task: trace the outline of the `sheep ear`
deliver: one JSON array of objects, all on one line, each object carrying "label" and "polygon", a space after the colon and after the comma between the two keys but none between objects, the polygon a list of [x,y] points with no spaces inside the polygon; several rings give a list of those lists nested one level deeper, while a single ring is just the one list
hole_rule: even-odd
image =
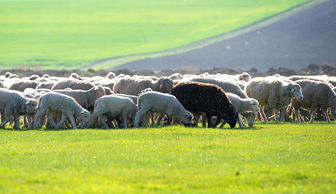
[{"label": "sheep ear", "polygon": [[32,105],[34,101],[33,100],[29,100],[24,104],[28,105]]},{"label": "sheep ear", "polygon": [[290,92],[294,92],[294,88],[293,84],[289,83],[291,84],[287,84],[289,85],[287,86]]}]

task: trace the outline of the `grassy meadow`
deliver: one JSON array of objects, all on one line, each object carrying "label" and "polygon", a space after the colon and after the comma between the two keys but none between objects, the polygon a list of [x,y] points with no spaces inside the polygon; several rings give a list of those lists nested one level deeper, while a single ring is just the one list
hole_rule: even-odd
[{"label": "grassy meadow", "polygon": [[0,193],[90,193],[94,192],[103,193],[149,193],[153,192],[172,193],[220,193],[224,192],[235,193],[334,193],[336,188],[336,132],[335,124],[305,124],[301,125],[289,124],[262,124],[258,123],[255,128],[243,130],[190,128],[186,128],[179,126],[145,129],[109,130],[63,130],[59,131],[33,130],[24,131],[0,130]]},{"label": "grassy meadow", "polygon": [[16,67],[33,67],[47,69],[71,69],[83,67],[90,63],[101,59],[145,53],[174,48],[181,46],[245,26],[309,0],[256,0],[252,1],[238,0],[115,0],[0,0],[0,69],[6,69]]}]

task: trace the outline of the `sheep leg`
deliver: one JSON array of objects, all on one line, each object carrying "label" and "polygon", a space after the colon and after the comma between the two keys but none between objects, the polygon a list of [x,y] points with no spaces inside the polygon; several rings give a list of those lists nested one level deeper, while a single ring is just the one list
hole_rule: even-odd
[{"label": "sheep leg", "polygon": [[193,127],[197,127],[198,126],[198,122],[200,118],[200,114],[198,114],[194,113],[194,120],[192,124]]},{"label": "sheep leg", "polygon": [[66,119],[66,116],[63,114],[62,113],[60,121],[57,123],[56,128],[57,129],[59,129],[62,124],[64,127],[64,123]]},{"label": "sheep leg", "polygon": [[140,120],[143,116],[145,114],[151,109],[149,108],[142,108],[144,107],[140,108],[140,110],[136,113],[134,123],[134,127],[138,128],[139,126]]},{"label": "sheep leg", "polygon": [[208,127],[209,128],[213,128],[212,117],[212,115],[208,115],[207,113],[206,119],[207,117]]},{"label": "sheep leg", "polygon": [[128,118],[127,120],[128,116],[127,118],[127,112],[123,112],[122,116],[123,120],[123,128],[125,128],[125,130],[128,126]]},{"label": "sheep leg", "polygon": [[88,127],[87,128],[91,126],[92,125],[92,121],[95,119],[97,119],[95,118],[105,113],[102,111],[94,111],[94,112],[90,117],[86,123],[86,126],[84,127]]},{"label": "sheep leg", "polygon": [[10,121],[10,117],[4,117],[3,121],[1,122],[0,127],[1,128],[5,129],[5,127],[6,123]]},{"label": "sheep leg", "polygon": [[243,122],[242,123],[242,119],[240,113],[238,113],[238,123],[240,128],[245,128],[245,126]]},{"label": "sheep leg", "polygon": [[39,127],[38,126],[40,120],[43,115],[45,115],[45,114],[47,110],[46,108],[42,109],[39,109],[36,114],[34,119],[34,123],[33,126],[35,129]]},{"label": "sheep leg", "polygon": [[310,115],[311,113],[310,118],[310,123],[312,124],[314,121],[314,115],[316,111],[316,108],[311,108]]},{"label": "sheep leg", "polygon": [[51,111],[50,110],[47,116],[48,122],[50,127],[52,128],[56,128],[56,125],[54,119],[53,119],[55,115],[55,112]]},{"label": "sheep leg", "polygon": [[15,115],[14,118],[14,129],[20,130],[20,125],[19,120],[20,116],[19,115]]},{"label": "sheep leg", "polygon": [[165,116],[164,114],[160,113],[157,118],[157,121],[155,125],[157,126],[161,124],[161,122]]},{"label": "sheep leg", "polygon": [[67,112],[66,116],[69,120],[71,124],[73,129],[77,129],[77,126],[73,115],[68,113]]},{"label": "sheep leg", "polygon": [[105,129],[109,129],[110,128],[107,123],[107,117],[105,116],[100,116],[99,115],[98,120],[101,126]]},{"label": "sheep leg", "polygon": [[7,108],[6,108],[4,112],[4,113],[3,117],[5,117],[1,119],[3,119],[0,125],[0,129],[1,128],[5,129],[6,122],[7,124],[11,119],[11,115],[12,115],[10,110]]},{"label": "sheep leg", "polygon": [[222,122],[219,128],[224,128],[224,126],[226,123],[225,119],[224,121],[223,119]]},{"label": "sheep leg", "polygon": [[295,123],[300,123],[301,122],[300,117],[300,110],[296,108],[294,110],[294,119]]},{"label": "sheep leg", "polygon": [[205,114],[206,113],[202,113],[202,127],[205,128],[207,127],[206,122],[207,124],[207,118]]},{"label": "sheep leg", "polygon": [[326,120],[328,124],[329,123],[332,121],[330,119],[328,110],[326,109],[324,112],[326,116]]},{"label": "sheep leg", "polygon": [[273,119],[275,119],[275,123],[279,123],[278,112],[278,110],[277,109],[273,109],[273,114],[275,118]]},{"label": "sheep leg", "polygon": [[268,120],[266,115],[264,111],[264,106],[260,106],[260,110],[259,110],[263,121],[267,122]]}]

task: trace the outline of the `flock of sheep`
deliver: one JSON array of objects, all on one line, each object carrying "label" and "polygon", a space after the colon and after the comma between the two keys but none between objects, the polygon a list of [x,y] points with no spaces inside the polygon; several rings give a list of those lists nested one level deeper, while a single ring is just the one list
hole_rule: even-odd
[{"label": "flock of sheep", "polygon": [[14,74],[8,72],[0,77],[0,100],[1,128],[5,128],[6,124],[14,125],[14,129],[20,129],[20,125],[26,128],[82,128],[113,128],[146,127],[150,125],[170,124],[182,124],[186,126],[197,126],[201,120],[203,127],[216,127],[220,124],[221,129],[227,122],[233,129],[238,121],[240,128],[245,128],[247,123],[251,128],[257,118],[265,122],[273,118],[276,122],[289,120],[298,123],[308,120],[313,124],[314,118],[324,119],[329,122],[336,117],[336,77],[320,76],[296,76],[286,77],[278,75],[253,78],[247,73],[237,75],[215,74],[204,73],[199,75],[193,75],[189,74],[183,75],[177,73],[167,77],[143,76],[136,75],[132,76],[121,74],[116,76],[112,71],[105,77],[98,76],[90,77],[81,77],[74,73],[67,77],[53,77],[46,74],[42,76],[35,75],[21,78]]}]

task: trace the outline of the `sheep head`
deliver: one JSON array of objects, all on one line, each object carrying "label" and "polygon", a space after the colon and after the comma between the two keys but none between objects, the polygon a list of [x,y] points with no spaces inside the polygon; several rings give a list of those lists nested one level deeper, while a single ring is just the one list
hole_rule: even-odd
[{"label": "sheep head", "polygon": [[90,112],[84,109],[84,110],[81,111],[78,117],[78,119],[80,123],[81,128],[84,128],[91,115],[90,116]]},{"label": "sheep head", "polygon": [[238,118],[238,114],[236,110],[235,109],[232,104],[229,104],[228,106],[222,114],[221,117],[229,124],[231,128],[234,128],[237,122]]},{"label": "sheep head", "polygon": [[185,114],[184,114],[180,117],[180,121],[184,126],[188,127],[192,125],[193,114],[191,112],[187,111],[186,110]]},{"label": "sheep head", "polygon": [[23,111],[29,114],[33,114],[36,113],[36,109],[38,105],[38,101],[34,99],[29,99],[25,104],[25,111]]},{"label": "sheep head", "polygon": [[171,93],[172,89],[174,85],[174,84],[173,80],[167,77],[161,77],[160,79],[156,81],[155,86],[155,90],[163,93]]},{"label": "sheep head", "polygon": [[291,84],[287,84],[289,85],[287,86],[291,93],[291,96],[296,98],[298,100],[302,100],[304,96],[303,97],[302,91],[300,85],[299,85],[295,83],[289,83]]}]

